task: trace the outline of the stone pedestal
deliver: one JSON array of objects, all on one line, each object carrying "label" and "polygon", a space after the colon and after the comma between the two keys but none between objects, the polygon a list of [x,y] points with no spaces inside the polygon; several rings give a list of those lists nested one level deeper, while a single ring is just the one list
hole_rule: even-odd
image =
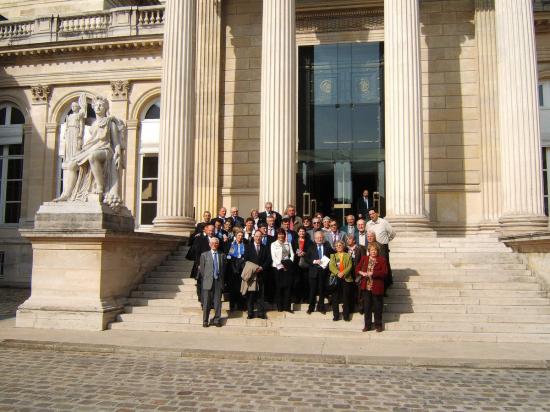
[{"label": "stone pedestal", "polygon": [[137,233],[133,231],[134,220],[126,207],[116,212],[89,195],[89,202],[74,202],[44,203],[36,214],[34,229],[20,229],[21,235],[32,243],[33,255],[32,278],[32,290],[30,298],[20,306],[17,312],[16,326],[58,329],[103,330],[122,311],[128,295],[141,281],[144,274],[158,265],[176,247],[181,238],[156,234]]}]

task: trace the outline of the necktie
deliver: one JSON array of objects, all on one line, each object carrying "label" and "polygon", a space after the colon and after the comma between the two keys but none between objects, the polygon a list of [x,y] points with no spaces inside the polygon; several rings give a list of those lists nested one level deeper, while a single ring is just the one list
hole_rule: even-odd
[{"label": "necktie", "polygon": [[262,239],[262,242],[265,246],[267,243],[267,237],[264,236]]},{"label": "necktie", "polygon": [[259,256],[259,254],[260,246],[258,245],[256,245],[256,251]]},{"label": "necktie", "polygon": [[322,260],[323,254],[321,246],[318,246],[318,256],[320,260],[321,258]]},{"label": "necktie", "polygon": [[218,280],[219,270],[219,266],[218,268],[219,263],[218,260],[218,256],[216,252],[213,253],[214,272],[214,279]]}]

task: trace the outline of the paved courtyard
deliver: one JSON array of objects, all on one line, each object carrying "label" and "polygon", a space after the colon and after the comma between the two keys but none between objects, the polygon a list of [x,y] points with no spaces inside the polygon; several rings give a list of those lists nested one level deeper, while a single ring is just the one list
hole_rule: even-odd
[{"label": "paved courtyard", "polygon": [[170,411],[181,410],[226,411],[231,410],[330,411],[339,410],[444,411],[455,410],[550,411],[550,370],[486,370],[446,368],[420,368],[314,364],[307,363],[244,361],[213,359],[163,357],[42,351],[0,348],[0,411],[32,411],[43,410],[116,411],[149,410]]}]

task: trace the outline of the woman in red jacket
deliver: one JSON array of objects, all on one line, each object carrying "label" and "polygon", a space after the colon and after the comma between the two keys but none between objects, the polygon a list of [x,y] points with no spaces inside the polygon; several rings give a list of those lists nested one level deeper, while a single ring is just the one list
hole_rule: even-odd
[{"label": "woman in red jacket", "polygon": [[382,323],[383,299],[384,295],[384,278],[388,275],[387,262],[385,258],[379,255],[379,248],[377,244],[372,243],[368,245],[368,255],[362,257],[356,268],[356,275],[361,276],[360,289],[364,291],[364,307],[365,325],[363,332],[372,330],[372,314],[374,310],[374,324],[377,332],[382,332],[383,328]]}]

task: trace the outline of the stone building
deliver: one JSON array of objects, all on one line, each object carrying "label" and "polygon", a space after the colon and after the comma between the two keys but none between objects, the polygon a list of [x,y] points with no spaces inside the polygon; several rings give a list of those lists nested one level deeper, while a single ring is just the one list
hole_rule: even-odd
[{"label": "stone building", "polygon": [[[239,207],[242,216],[270,199],[278,211],[291,202],[306,216],[316,210],[339,217],[350,211],[365,187],[378,196],[380,209],[399,229],[449,234],[514,233],[547,229],[550,146],[550,7],[541,0],[495,0],[190,0],[147,1],[5,0],[0,7],[0,78],[0,218],[0,285],[29,283],[31,248],[18,234],[18,228],[31,226],[39,205],[61,193],[64,122],[79,94],[108,96],[111,114],[126,120],[127,132],[124,201],[135,216],[138,230],[185,234],[203,210],[215,211],[220,205]],[[89,104],[86,123],[95,116]]]}]

